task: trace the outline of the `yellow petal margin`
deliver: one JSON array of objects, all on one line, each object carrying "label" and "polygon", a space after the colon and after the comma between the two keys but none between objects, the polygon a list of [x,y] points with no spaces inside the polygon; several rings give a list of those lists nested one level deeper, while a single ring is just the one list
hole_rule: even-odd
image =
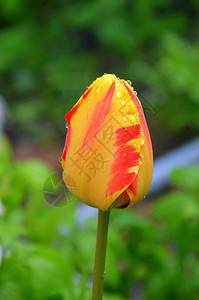
[{"label": "yellow petal margin", "polygon": [[64,182],[70,191],[77,196],[80,200],[88,205],[104,210],[111,208],[126,208],[143,199],[147,192],[151,183],[153,167],[153,158],[151,141],[141,104],[132,87],[127,81],[121,80],[114,75],[106,74],[101,77],[96,79],[85,92],[69,113],[65,115],[68,125],[68,132],[62,157],[63,175]]}]

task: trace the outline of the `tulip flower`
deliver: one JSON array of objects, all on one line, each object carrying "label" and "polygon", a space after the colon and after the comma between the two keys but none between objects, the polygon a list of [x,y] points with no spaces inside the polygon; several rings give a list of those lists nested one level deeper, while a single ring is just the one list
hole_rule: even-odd
[{"label": "tulip flower", "polygon": [[69,190],[77,196],[80,200],[89,205],[98,208],[98,223],[95,262],[92,295],[92,300],[101,300],[103,295],[103,285],[107,237],[110,211],[113,208],[126,208],[143,199],[147,192],[151,184],[153,165],[153,158],[151,141],[150,136],[140,101],[137,96],[129,81],[121,80],[114,75],[106,74],[101,77],[96,79],[87,89],[76,104],[66,116],[68,132],[62,157],[63,177],[65,183]]},{"label": "tulip flower", "polygon": [[141,104],[134,90],[129,81],[121,80],[114,75],[108,74],[104,74],[103,76],[96,79],[86,90],[76,104],[65,117],[67,121],[68,128],[68,132],[62,157],[63,177],[65,183],[69,190],[77,196],[82,202],[105,211],[111,208],[126,208],[142,200],[148,191],[151,183],[153,166],[153,158],[151,140]]}]

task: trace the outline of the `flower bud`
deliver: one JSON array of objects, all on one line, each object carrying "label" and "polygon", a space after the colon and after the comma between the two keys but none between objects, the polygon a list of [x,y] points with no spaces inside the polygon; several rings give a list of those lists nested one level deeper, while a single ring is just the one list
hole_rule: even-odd
[{"label": "flower bud", "polygon": [[68,132],[62,158],[63,174],[63,178],[67,188],[83,202],[90,206],[105,210],[112,208],[126,208],[143,199],[149,189],[152,180],[153,164],[153,156],[150,136],[140,101],[139,100],[136,93],[128,81],[121,80],[114,75],[106,74],[101,77],[96,79],[87,89],[76,104],[66,116],[68,127]]}]

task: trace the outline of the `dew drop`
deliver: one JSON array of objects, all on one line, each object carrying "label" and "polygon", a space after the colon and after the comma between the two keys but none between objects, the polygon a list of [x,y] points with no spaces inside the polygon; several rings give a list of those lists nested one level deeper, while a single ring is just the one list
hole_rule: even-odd
[{"label": "dew drop", "polygon": [[99,85],[96,89],[96,91],[98,94],[101,90],[101,87]]},{"label": "dew drop", "polygon": [[142,131],[141,133],[141,145],[144,145],[145,139],[144,133]]},{"label": "dew drop", "polygon": [[122,106],[123,105],[127,102],[123,99],[122,101],[121,101]]},{"label": "dew drop", "polygon": [[141,164],[143,161],[144,156],[140,154],[140,159],[139,163]]},{"label": "dew drop", "polygon": [[59,158],[59,162],[61,163],[62,159],[61,155]]},{"label": "dew drop", "polygon": [[135,91],[134,90],[134,94],[137,96],[138,93]]},{"label": "dew drop", "polygon": [[118,80],[115,81],[115,86],[120,86],[120,81]]},{"label": "dew drop", "polygon": [[136,169],[135,174],[138,174],[138,170],[137,171]]},{"label": "dew drop", "polygon": [[127,154],[125,153],[123,153],[121,157],[123,161],[126,161],[127,159]]},{"label": "dew drop", "polygon": [[86,86],[85,89],[88,89],[89,87],[90,86]]},{"label": "dew drop", "polygon": [[112,75],[116,77],[117,76],[113,73]]},{"label": "dew drop", "polygon": [[132,82],[129,80],[126,81],[129,83],[127,84],[132,85]]},{"label": "dew drop", "polygon": [[116,92],[117,97],[121,97],[122,95],[122,94],[121,90],[120,90]]}]

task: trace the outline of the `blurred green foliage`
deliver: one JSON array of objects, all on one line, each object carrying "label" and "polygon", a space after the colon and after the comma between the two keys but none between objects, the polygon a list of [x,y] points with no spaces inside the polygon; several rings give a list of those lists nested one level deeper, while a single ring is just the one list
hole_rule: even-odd
[{"label": "blurred green foliage", "polygon": [[[74,197],[70,204],[58,208],[49,205],[44,199],[42,193],[43,184],[47,178],[53,171],[41,162],[34,160],[27,160],[23,162],[18,162],[13,159],[9,145],[5,139],[0,148],[0,197],[2,205],[0,216],[0,250],[2,254],[0,268],[0,299],[7,300],[37,300],[71,300],[90,299],[96,234],[96,219],[88,219],[84,226],[79,222],[76,208],[78,204]],[[145,217],[137,213],[132,209],[121,211],[112,210],[108,242],[105,283],[105,293],[104,300],[119,300],[130,299],[130,295],[148,300],[158,299],[163,300],[173,299],[186,300],[197,300],[199,293],[199,264],[198,260],[199,248],[199,198],[199,164],[184,170],[176,170],[172,175],[172,190],[153,203]]]},{"label": "blurred green foliage", "polygon": [[198,85],[199,65],[199,2],[195,0],[185,1],[156,0],[146,1],[111,0],[81,1],[48,1],[0,0],[0,87],[2,95],[8,100],[11,111],[9,123],[13,125],[12,130],[25,133],[42,139],[49,138],[50,133],[58,132],[56,125],[62,128],[65,114],[78,99],[84,90],[96,77],[105,73],[115,73],[120,77],[132,80],[136,89],[141,90],[147,100],[158,109],[160,119],[176,130],[181,130],[187,126],[193,131],[198,129],[199,109],[199,89]]},{"label": "blurred green foliage", "polygon": [[[188,127],[194,134],[199,127],[199,87],[198,83],[199,67],[199,2],[195,0],[185,1],[156,0],[146,1],[113,0],[79,1],[50,1],[0,0],[0,92],[8,102],[10,111],[8,124],[14,133],[26,134],[44,141],[56,141],[58,134],[64,126],[64,115],[78,99],[86,86],[103,73],[115,73],[120,77],[132,80],[133,84],[158,111],[160,119],[174,130],[181,131]],[[0,146],[0,201],[0,250],[0,300],[67,300],[90,299],[96,232],[96,219],[89,219],[82,228],[77,219],[77,201],[71,196],[70,204],[59,208],[51,206],[45,202],[42,193],[43,183],[54,171],[36,159],[19,162],[14,160],[8,142],[4,141]],[[176,170],[171,177],[173,189],[151,205],[151,213],[145,218],[131,209],[123,211],[112,211],[107,254],[104,300],[121,300],[139,297],[148,300],[160,299],[198,300],[199,296],[199,240],[199,165],[183,170]]]}]

